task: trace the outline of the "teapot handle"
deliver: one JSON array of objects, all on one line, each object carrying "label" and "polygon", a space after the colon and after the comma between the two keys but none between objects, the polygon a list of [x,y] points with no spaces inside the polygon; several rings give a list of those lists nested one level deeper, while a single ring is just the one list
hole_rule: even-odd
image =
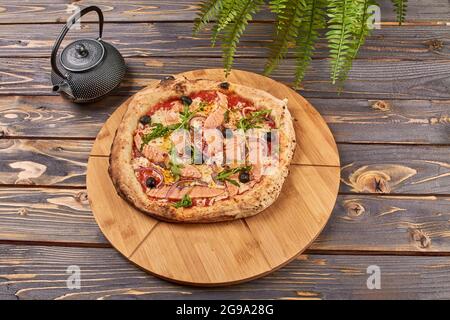
[{"label": "teapot handle", "polygon": [[100,40],[102,36],[104,20],[103,14],[100,8],[96,6],[91,6],[84,8],[79,11],[75,12],[67,21],[67,22],[63,27],[52,49],[51,56],[51,65],[52,69],[56,74],[62,78],[66,78],[60,71],[57,66],[56,61],[57,53],[62,42],[65,36],[72,26],[84,15],[92,11],[96,11],[98,15],[99,19],[99,35],[98,40]]}]

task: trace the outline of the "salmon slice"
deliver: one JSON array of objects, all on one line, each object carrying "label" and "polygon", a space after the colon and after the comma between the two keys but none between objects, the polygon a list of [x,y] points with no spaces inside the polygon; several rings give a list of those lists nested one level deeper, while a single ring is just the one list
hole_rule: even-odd
[{"label": "salmon slice", "polygon": [[192,187],[184,187],[172,186],[168,192],[167,191],[166,197],[170,200],[180,200],[187,194],[188,194]]},{"label": "salmon slice", "polygon": [[191,165],[185,165],[181,170],[181,175],[182,177],[191,178],[200,178],[202,177],[201,173],[195,166]]},{"label": "salmon slice", "polygon": [[165,158],[167,157],[167,153],[161,150],[154,146],[146,144],[142,150],[142,154],[149,160],[153,162],[164,162]]},{"label": "salmon slice", "polygon": [[227,181],[226,182],[226,186],[230,197],[232,197],[238,194],[239,189],[240,188],[231,183]]},{"label": "salmon slice", "polygon": [[162,199],[162,198],[166,198],[167,195],[171,187],[166,185],[159,188],[150,189],[147,191],[147,195],[151,197]]},{"label": "salmon slice", "polygon": [[217,94],[217,100],[219,107],[227,108],[228,106],[228,99],[226,95],[218,91]]},{"label": "salmon slice", "polygon": [[204,128],[210,129],[211,128],[216,128],[220,126],[224,121],[224,115],[225,111],[223,108],[219,107],[220,108],[215,109],[206,119],[204,123]]},{"label": "salmon slice", "polygon": [[255,181],[251,181],[246,183],[241,183],[239,188],[238,189],[238,194],[241,194],[251,189],[256,183]]},{"label": "salmon slice", "polygon": [[225,189],[213,188],[205,186],[194,186],[190,192],[189,191],[189,196],[193,198],[210,198],[219,196],[226,192],[226,190]]},{"label": "salmon slice", "polygon": [[139,132],[135,134],[134,138],[134,142],[137,149],[139,150],[141,149],[142,141],[143,143],[142,138]]},{"label": "salmon slice", "polygon": [[177,112],[173,110],[168,110],[164,112],[164,119],[166,124],[169,125],[175,124],[180,122],[180,114]]}]

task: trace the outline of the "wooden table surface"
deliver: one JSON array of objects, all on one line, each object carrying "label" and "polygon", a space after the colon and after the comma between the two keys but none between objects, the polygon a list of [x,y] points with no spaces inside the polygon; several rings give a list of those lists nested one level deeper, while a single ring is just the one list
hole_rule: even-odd
[{"label": "wooden table surface", "polygon": [[[221,67],[221,48],[210,48],[208,33],[193,38],[191,30],[198,0],[157,1],[153,0],[108,1],[30,0],[0,0],[0,299],[152,299],[247,298],[304,299],[450,298],[450,3],[446,0],[409,0],[408,23],[400,27],[395,24],[390,1],[382,0],[382,28],[375,31],[362,49],[342,93],[338,95],[328,79],[325,41],[321,41],[310,71],[300,91],[321,112],[335,135],[341,156],[342,178],[339,196],[330,221],[324,231],[307,252],[284,268],[264,278],[244,284],[220,288],[197,288],[175,285],[146,274],[127,261],[109,245],[96,224],[89,207],[85,188],[87,159],[96,134],[110,114],[128,97],[154,78],[199,68]],[[97,3],[105,12],[104,39],[116,45],[125,57],[129,68],[127,76],[117,94],[88,107],[71,104],[51,92],[49,76],[51,47],[64,21],[74,7]],[[261,73],[271,32],[271,16],[266,9],[259,14],[242,39],[235,68]],[[87,15],[81,30],[71,31],[69,38],[96,35],[95,15]],[[368,290],[367,285],[367,268],[372,265],[380,266],[382,289]],[[81,268],[81,289],[69,290],[66,285],[68,267],[73,265]],[[291,57],[272,75],[275,79],[289,84],[295,65]]]}]

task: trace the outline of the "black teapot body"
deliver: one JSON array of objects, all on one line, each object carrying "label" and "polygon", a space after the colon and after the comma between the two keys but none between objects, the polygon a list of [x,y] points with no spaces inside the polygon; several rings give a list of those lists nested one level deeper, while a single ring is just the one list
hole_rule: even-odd
[{"label": "black teapot body", "polygon": [[[53,86],[53,91],[61,93],[69,99],[77,103],[86,103],[95,101],[100,99],[118,87],[125,74],[126,66],[123,58],[118,50],[110,44],[102,40],[103,22],[103,15],[100,9],[94,5],[83,9],[72,16],[62,30],[52,50],[51,59],[52,72],[51,73],[51,79]],[[99,37],[96,39],[79,39],[69,44],[65,47],[60,55],[57,54],[62,41],[73,24],[82,16],[90,11],[96,11],[99,17]]]}]

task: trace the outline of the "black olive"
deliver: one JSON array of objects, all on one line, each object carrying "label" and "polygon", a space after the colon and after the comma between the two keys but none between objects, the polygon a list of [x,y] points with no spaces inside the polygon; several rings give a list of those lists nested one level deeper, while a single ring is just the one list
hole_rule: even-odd
[{"label": "black olive", "polygon": [[146,186],[149,188],[155,188],[157,184],[156,179],[152,177],[148,177],[150,178],[147,178],[146,182]]},{"label": "black olive", "polygon": [[228,90],[230,86],[231,85],[227,82],[223,82],[219,84],[219,87],[222,89]]},{"label": "black olive", "polygon": [[242,183],[246,183],[250,181],[250,174],[248,172],[244,171],[242,172],[240,172],[239,177],[239,181]]},{"label": "black olive", "polygon": [[266,132],[265,137],[266,141],[270,143],[272,140],[272,133],[269,131],[270,132]]},{"label": "black olive", "polygon": [[188,105],[188,106],[192,104],[192,99],[190,97],[186,96],[182,95],[184,96],[180,96],[182,97],[180,98],[183,104]]},{"label": "black olive", "polygon": [[148,115],[143,115],[139,120],[140,123],[144,125],[149,124],[151,121],[151,117]]}]

